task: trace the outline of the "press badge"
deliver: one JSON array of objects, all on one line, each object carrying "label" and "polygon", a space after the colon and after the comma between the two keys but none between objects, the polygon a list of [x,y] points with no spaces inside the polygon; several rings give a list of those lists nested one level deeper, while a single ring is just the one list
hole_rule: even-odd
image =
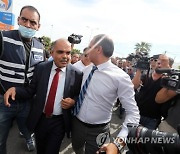
[{"label": "press badge", "polygon": [[37,61],[43,61],[43,56],[41,55],[34,55],[34,60]]}]

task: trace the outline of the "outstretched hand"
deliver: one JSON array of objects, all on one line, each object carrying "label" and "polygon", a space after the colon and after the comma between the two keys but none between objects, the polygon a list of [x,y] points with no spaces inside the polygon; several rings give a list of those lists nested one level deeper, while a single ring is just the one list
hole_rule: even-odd
[{"label": "outstretched hand", "polygon": [[15,87],[11,87],[13,88],[9,88],[4,95],[4,104],[8,107],[12,106],[11,105],[9,102],[9,98],[12,98],[10,99],[15,100],[16,91]]}]

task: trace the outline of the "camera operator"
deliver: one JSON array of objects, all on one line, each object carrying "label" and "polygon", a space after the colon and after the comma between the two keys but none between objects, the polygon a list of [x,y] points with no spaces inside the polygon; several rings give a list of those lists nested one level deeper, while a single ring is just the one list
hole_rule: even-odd
[{"label": "camera operator", "polygon": [[[155,70],[149,78],[149,75],[146,75],[146,78],[143,80],[141,80],[142,75],[140,69],[137,69],[137,71],[133,79],[132,80],[135,89],[138,89],[140,86],[140,89],[135,95],[138,107],[139,107],[141,119],[140,117],[140,124],[150,129],[156,129],[161,120],[161,116],[160,112],[161,104],[157,104],[155,100],[156,95],[161,88],[162,88],[160,83],[161,83],[162,74],[158,74]],[[165,55],[160,55],[156,64],[156,68],[170,68],[169,63],[169,58]]]},{"label": "camera operator", "polygon": [[154,57],[154,56],[150,58],[150,63],[149,76],[150,77],[154,71],[155,70],[158,57]]},{"label": "camera operator", "polygon": [[168,100],[169,105],[171,106],[169,110],[168,111],[167,117],[160,123],[159,128],[160,131],[164,131],[173,133],[177,133],[177,127],[179,123],[180,125],[180,119],[176,117],[180,116],[179,115],[180,109],[180,95],[178,94],[174,91],[166,88],[162,88],[157,94],[155,100],[156,102],[160,104],[162,103],[166,103]]}]

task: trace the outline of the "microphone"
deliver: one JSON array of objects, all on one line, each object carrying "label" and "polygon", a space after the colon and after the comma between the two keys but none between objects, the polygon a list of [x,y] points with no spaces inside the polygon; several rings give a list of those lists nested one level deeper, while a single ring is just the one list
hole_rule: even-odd
[{"label": "microphone", "polygon": [[158,68],[154,70],[156,71],[156,73],[160,74],[164,73],[168,73],[169,74],[173,72],[174,70],[175,69],[167,68]]}]

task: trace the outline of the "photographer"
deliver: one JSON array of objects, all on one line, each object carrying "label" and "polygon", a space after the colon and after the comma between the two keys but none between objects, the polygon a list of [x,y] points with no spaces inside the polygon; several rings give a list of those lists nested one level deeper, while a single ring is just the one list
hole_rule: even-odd
[{"label": "photographer", "polygon": [[174,91],[166,88],[162,88],[157,94],[155,100],[156,102],[160,104],[163,103],[168,103],[167,105],[171,106],[170,107],[168,111],[167,117],[161,122],[159,126],[159,130],[162,131],[174,133],[177,133],[177,128],[179,123],[180,125],[180,119],[178,118],[180,110],[180,94],[178,94]]},{"label": "photographer", "polygon": [[[162,88],[160,84],[161,82],[162,74],[158,74],[155,70],[150,77],[147,74],[146,77],[143,81],[141,78],[142,77],[141,70],[139,69],[137,69],[137,71],[132,81],[134,85],[134,88],[137,89],[140,87],[140,88],[139,92],[136,92],[136,95],[135,95],[138,107],[139,107],[141,117],[140,120],[140,124],[150,129],[156,129],[161,120],[161,116],[160,112],[161,104],[157,104],[155,100],[156,95],[161,88]],[[169,58],[165,55],[160,55],[156,64],[156,68],[170,68],[169,63]]]}]

